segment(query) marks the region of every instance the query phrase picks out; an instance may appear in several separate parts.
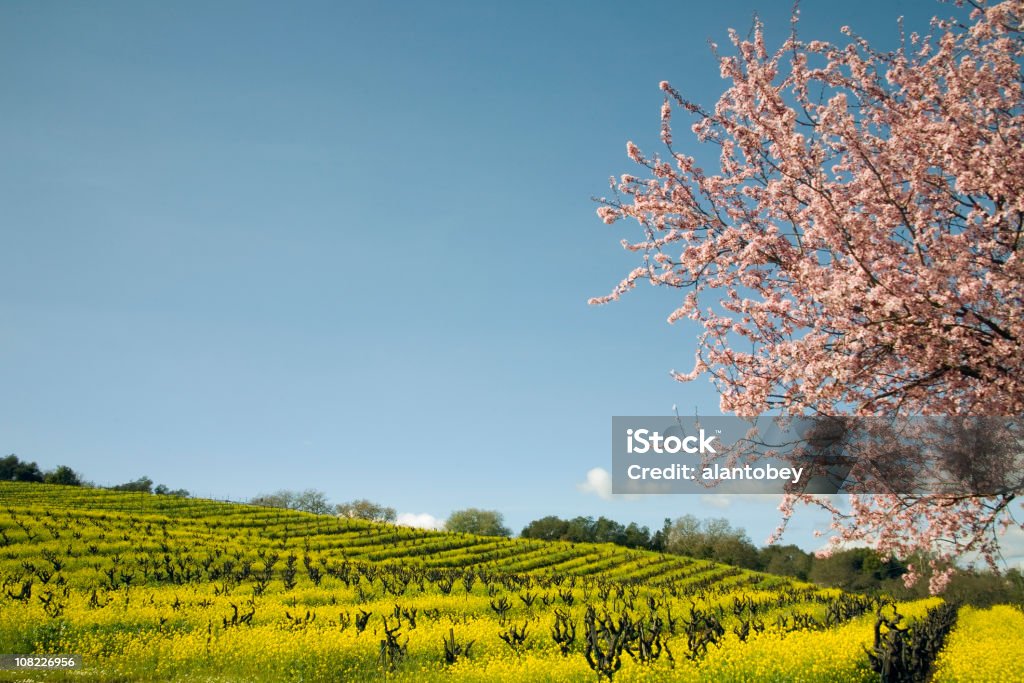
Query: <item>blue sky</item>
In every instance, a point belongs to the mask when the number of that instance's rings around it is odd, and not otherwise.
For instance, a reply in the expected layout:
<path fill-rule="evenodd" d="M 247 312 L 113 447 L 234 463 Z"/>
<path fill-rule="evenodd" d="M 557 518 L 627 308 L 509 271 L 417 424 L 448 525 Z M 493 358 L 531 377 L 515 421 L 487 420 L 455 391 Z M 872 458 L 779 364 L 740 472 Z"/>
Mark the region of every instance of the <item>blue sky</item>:
<path fill-rule="evenodd" d="M 706 40 L 725 45 L 729 26 L 746 33 L 756 10 L 776 46 L 789 30 L 789 2 L 759 1 L 707 3 L 489 2 L 385 3 L 118 2 L 72 3 L 9 1 L 0 4 L 0 278 L 0 449 L 49 467 L 66 463 L 102 485 L 144 476 L 206 496 L 240 499 L 282 488 L 319 488 L 335 502 L 361 497 L 440 518 L 469 505 L 500 510 L 514 530 L 543 515 L 600 515 L 652 525 L 684 513 L 727 517 L 761 543 L 778 521 L 771 503 L 675 496 L 609 500 L 580 488 L 593 468 L 609 468 L 611 415 L 668 415 L 674 404 L 687 413 L 718 414 L 718 398 L 708 383 L 677 384 L 668 371 L 691 369 L 695 328 L 664 323 L 679 293 L 646 288 L 609 307 L 588 307 L 587 298 L 607 293 L 635 263 L 618 245 L 630 225 L 603 226 L 590 197 L 606 193 L 608 176 L 636 170 L 624 154 L 627 139 L 656 152 L 663 78 L 692 99 L 711 106 L 724 86 Z M 895 46 L 897 16 L 923 32 L 930 16 L 952 8 L 926 2 L 804 0 L 800 16 L 803 37 L 836 39 L 843 23 L 882 46 Z M 809 517 L 795 523 L 789 540 L 814 548 Z M 677 148 L 701 155 L 678 119 Z"/>

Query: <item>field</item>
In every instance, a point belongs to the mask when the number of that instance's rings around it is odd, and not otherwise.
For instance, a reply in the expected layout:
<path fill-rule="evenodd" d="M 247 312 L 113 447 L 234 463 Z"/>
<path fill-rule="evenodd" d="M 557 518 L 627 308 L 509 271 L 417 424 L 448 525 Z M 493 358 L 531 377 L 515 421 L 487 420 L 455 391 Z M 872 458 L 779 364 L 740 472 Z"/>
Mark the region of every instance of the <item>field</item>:
<path fill-rule="evenodd" d="M 0 680 L 148 681 L 153 680 L 237 681 L 494 680 L 581 681 L 879 681 L 879 670 L 925 669 L 952 630 L 938 659 L 938 680 L 987 680 L 1016 663 L 1006 638 L 1021 638 L 1022 613 L 1005 606 L 996 618 L 968 608 L 956 626 L 956 611 L 938 599 L 892 604 L 703 561 L 606 545 L 572 544 L 439 533 L 303 513 L 211 501 L 0 481 L 0 654 L 81 655 L 83 664 L 75 671 L 0 671 Z M 984 663 L 974 662 L 976 647 L 985 649 Z"/>

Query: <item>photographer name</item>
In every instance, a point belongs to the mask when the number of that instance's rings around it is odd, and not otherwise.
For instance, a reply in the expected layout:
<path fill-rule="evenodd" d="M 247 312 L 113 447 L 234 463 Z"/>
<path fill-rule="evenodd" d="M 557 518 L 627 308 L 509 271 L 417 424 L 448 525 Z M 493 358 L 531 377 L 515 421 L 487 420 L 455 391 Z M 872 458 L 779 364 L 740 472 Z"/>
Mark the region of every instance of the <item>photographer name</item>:
<path fill-rule="evenodd" d="M 698 473 L 703 481 L 741 480 L 772 481 L 786 480 L 798 484 L 805 468 L 776 467 L 769 464 L 762 466 L 725 467 L 717 464 L 701 468 L 694 466 L 675 463 L 662 467 L 646 467 L 634 464 L 629 466 L 626 471 L 627 477 L 632 480 L 696 480 Z"/>

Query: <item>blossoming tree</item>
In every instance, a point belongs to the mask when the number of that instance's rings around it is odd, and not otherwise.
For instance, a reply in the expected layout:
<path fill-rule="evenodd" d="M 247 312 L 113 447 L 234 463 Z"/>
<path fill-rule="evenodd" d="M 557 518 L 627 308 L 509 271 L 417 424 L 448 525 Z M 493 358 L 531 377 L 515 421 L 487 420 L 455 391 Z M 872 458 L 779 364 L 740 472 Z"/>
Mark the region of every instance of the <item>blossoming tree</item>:
<path fill-rule="evenodd" d="M 777 52 L 768 49 L 759 23 L 745 40 L 731 31 L 734 54 L 720 57 L 721 75 L 729 84 L 712 111 L 704 109 L 662 81 L 661 139 L 668 150 L 652 157 L 628 142 L 628 156 L 646 171 L 612 180 L 613 197 L 601 198 L 598 213 L 606 223 L 635 218 L 642 232 L 622 244 L 643 260 L 610 294 L 590 303 L 612 302 L 641 281 L 686 290 L 669 323 L 690 318 L 702 327 L 693 370 L 674 374 L 680 382 L 708 376 L 721 394 L 721 410 L 741 415 L 784 414 L 1019 416 L 1024 414 L 1024 135 L 1024 0 L 994 4 L 972 3 L 962 21 L 934 19 L 929 35 L 905 35 L 899 50 L 882 53 L 844 27 L 849 45 L 799 39 L 795 30 Z M 991 495 L 854 495 L 847 506 L 796 493 L 783 500 L 781 532 L 798 502 L 823 506 L 832 514 L 833 542 L 867 541 L 880 551 L 907 555 L 924 549 L 941 562 L 974 553 L 995 565 L 1001 530 L 1016 522 L 1011 504 L 1022 491 L 1019 485 Z M 720 168 L 710 173 L 673 146 L 672 115 L 678 108 L 690 113 L 697 141 L 717 147 Z M 931 590 L 942 590 L 950 574 L 932 571 Z M 918 579 L 920 567 L 908 574 L 908 583 Z"/>

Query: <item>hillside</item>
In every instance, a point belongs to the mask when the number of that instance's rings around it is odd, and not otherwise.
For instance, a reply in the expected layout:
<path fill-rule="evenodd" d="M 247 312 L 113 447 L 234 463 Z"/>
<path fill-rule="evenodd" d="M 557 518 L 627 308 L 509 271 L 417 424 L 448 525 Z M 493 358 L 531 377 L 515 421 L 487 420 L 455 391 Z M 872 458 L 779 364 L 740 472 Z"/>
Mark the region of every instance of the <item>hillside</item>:
<path fill-rule="evenodd" d="M 1 672 L 13 680 L 432 680 L 595 680 L 595 673 L 617 680 L 741 680 L 767 673 L 787 679 L 796 671 L 818 671 L 811 680 L 877 680 L 862 645 L 870 646 L 876 610 L 903 615 L 903 624 L 938 615 L 939 599 L 882 608 L 868 599 L 709 562 L 606 545 L 573 544 L 449 534 L 231 503 L 81 488 L 0 482 L 0 653 L 82 655 L 75 672 Z"/>
<path fill-rule="evenodd" d="M 173 576 L 164 576 L 159 562 L 148 561 L 168 554 L 177 560 L 183 552 L 202 564 L 215 559 L 203 568 L 203 580 L 218 580 L 225 563 L 259 562 L 259 552 L 308 555 L 315 561 L 365 561 L 387 565 L 442 570 L 479 570 L 512 573 L 590 576 L 616 581 L 713 585 L 789 584 L 787 580 L 709 562 L 628 549 L 613 545 L 554 543 L 538 540 L 485 537 L 408 528 L 287 510 L 204 500 L 71 487 L 57 487 L 0 482 L 0 504 L 14 512 L 1 528 L 14 540 L 47 541 L 54 551 L 67 550 L 59 541 L 72 540 L 85 544 L 86 553 L 68 561 L 67 572 L 89 586 L 94 578 L 79 570 L 114 556 L 131 566 L 138 562 L 138 579 L 143 582 L 174 582 Z M 28 539 L 29 531 L 17 525 L 20 518 L 35 516 L 39 534 Z M 96 553 L 87 552 L 95 544 Z"/>

